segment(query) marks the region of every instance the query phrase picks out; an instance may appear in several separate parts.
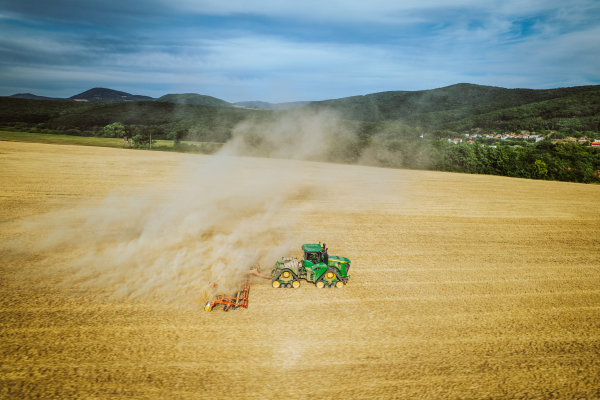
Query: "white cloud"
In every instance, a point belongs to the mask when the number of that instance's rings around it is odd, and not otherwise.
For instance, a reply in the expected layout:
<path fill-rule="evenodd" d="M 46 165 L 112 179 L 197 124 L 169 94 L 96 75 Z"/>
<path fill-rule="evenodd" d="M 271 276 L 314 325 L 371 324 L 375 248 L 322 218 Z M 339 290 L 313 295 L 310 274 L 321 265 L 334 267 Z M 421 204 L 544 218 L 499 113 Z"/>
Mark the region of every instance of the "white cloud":
<path fill-rule="evenodd" d="M 107 30 L 102 37 L 93 31 L 61 30 L 36 30 L 35 26 L 15 28 L 0 38 L 0 81 L 6 83 L 1 94 L 10 94 L 15 87 L 41 88 L 48 87 L 81 87 L 83 91 L 93 85 L 157 96 L 170 92 L 196 92 L 215 96 L 230 101 L 254 100 L 277 101 L 316 100 L 389 90 L 414 90 L 427 89 L 465 82 L 512 87 L 548 87 L 586 84 L 599 78 L 600 64 L 599 25 L 583 15 L 594 5 L 586 0 L 561 3 L 561 8 L 571 4 L 576 15 L 565 14 L 556 7 L 553 13 L 531 17 L 525 14 L 555 7 L 547 1 L 504 2 L 481 3 L 469 0 L 452 4 L 483 12 L 475 24 L 470 14 L 440 15 L 439 10 L 446 3 L 436 0 L 403 3 L 383 1 L 369 3 L 332 1 L 328 2 L 286 3 L 261 0 L 251 3 L 234 0 L 230 2 L 184 2 L 183 7 L 189 12 L 230 15 L 244 12 L 264 15 L 309 17 L 309 9 L 318 18 L 339 18 L 361 27 L 369 26 L 371 36 L 341 39 L 324 31 L 323 36 L 306 41 L 282 31 L 256 28 L 225 30 L 219 27 L 187 26 L 183 29 L 171 26 L 164 30 L 151 26 L 123 35 Z M 406 14 L 419 19 L 428 14 L 408 12 L 417 9 L 431 10 L 431 18 L 439 22 L 430 29 L 411 30 L 400 24 L 379 26 L 368 19 L 393 18 Z M 46 94 L 58 96 L 73 95 L 64 89 L 60 93 Z M 518 20 L 528 18 L 528 25 L 522 28 Z M 329 8 L 340 8 L 329 16 Z M 363 18 L 362 22 L 352 22 L 352 18 Z"/>

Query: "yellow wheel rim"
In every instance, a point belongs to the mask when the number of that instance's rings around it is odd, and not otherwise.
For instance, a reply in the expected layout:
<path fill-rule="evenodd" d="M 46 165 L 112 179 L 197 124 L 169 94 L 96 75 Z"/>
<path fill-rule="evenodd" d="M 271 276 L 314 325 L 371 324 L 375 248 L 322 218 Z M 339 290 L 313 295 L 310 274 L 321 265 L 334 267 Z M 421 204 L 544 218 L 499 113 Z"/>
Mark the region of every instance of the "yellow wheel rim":
<path fill-rule="evenodd" d="M 327 272 L 325 276 L 326 279 L 331 280 L 335 278 L 335 273 L 331 272 Z"/>
<path fill-rule="evenodd" d="M 275 288 L 279 288 L 280 286 L 280 282 L 278 281 L 273 281 L 272 286 Z"/>
<path fill-rule="evenodd" d="M 294 281 L 292 284 L 293 288 L 298 288 L 300 286 L 300 282 L 298 281 Z"/>
<path fill-rule="evenodd" d="M 343 282 L 339 281 L 336 283 L 336 287 L 338 288 L 342 288 L 344 286 Z"/>
<path fill-rule="evenodd" d="M 322 288 L 324 287 L 324 283 L 321 281 L 320 281 L 316 283 L 316 287 L 318 288 Z"/>
<path fill-rule="evenodd" d="M 291 273 L 289 271 L 285 271 L 280 275 L 284 278 L 288 278 L 291 277 Z"/>
<path fill-rule="evenodd" d="M 209 306 L 207 306 L 204 308 L 206 312 L 209 312 L 213 309 Z"/>

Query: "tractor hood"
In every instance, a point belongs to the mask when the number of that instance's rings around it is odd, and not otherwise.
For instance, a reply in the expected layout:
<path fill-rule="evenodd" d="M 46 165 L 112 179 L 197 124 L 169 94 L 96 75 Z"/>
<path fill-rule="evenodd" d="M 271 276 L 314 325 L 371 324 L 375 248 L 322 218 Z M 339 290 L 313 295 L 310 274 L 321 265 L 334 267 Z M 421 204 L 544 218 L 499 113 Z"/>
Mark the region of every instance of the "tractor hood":
<path fill-rule="evenodd" d="M 332 261 L 344 263 L 349 263 L 352 261 L 349 259 L 344 257 L 338 256 L 329 256 L 329 261 Z"/>

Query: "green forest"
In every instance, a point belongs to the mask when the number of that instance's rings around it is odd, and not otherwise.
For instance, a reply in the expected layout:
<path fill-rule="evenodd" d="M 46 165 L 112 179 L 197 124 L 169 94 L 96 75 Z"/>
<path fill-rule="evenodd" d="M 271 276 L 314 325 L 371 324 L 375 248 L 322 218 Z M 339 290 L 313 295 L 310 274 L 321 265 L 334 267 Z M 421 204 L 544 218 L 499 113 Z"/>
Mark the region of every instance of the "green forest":
<path fill-rule="evenodd" d="M 181 151 L 197 151 L 202 147 L 179 143 L 183 140 L 200 142 L 225 143 L 232 138 L 235 127 L 242 123 L 259 125 L 265 121 L 274 121 L 290 112 L 331 113 L 352 137 L 346 137 L 329 157 L 331 162 L 366 163 L 379 166 L 499 175 L 535 179 L 546 179 L 579 182 L 600 182 L 600 148 L 588 145 L 600 136 L 600 86 L 586 86 L 543 90 L 502 88 L 467 84 L 459 84 L 439 89 L 412 92 L 394 91 L 315 102 L 288 110 L 265 110 L 156 101 L 133 101 L 117 103 L 100 103 L 0 98 L 0 128 L 5 130 L 101 137 L 133 137 L 137 147 L 147 147 L 152 140 L 173 140 L 177 145 L 174 149 Z M 489 139 L 481 137 L 485 134 L 521 133 L 537 135 L 538 139 Z M 467 139 L 465 135 L 479 134 L 471 143 L 454 144 L 447 140 L 455 138 Z M 181 103 L 196 98 L 189 94 Z M 212 98 L 217 106 L 222 100 Z"/>

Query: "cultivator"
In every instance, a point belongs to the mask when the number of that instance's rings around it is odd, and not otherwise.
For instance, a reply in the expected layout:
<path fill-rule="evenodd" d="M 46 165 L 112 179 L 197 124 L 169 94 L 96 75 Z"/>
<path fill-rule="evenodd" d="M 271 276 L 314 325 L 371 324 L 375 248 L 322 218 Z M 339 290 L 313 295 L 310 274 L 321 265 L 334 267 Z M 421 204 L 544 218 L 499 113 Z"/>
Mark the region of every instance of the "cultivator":
<path fill-rule="evenodd" d="M 218 295 L 216 300 L 209 302 L 205 305 L 205 311 L 210 312 L 217 305 L 223 305 L 223 310 L 227 312 L 227 311 L 234 310 L 241 307 L 248 308 L 248 299 L 251 281 L 251 277 L 248 277 L 245 282 L 241 290 L 237 294 L 236 296 L 227 295 L 227 294 Z"/>
<path fill-rule="evenodd" d="M 217 305 L 223 305 L 223 310 L 226 311 L 235 310 L 239 308 L 248 308 L 248 300 L 251 282 L 252 282 L 252 274 L 262 278 L 269 279 L 269 277 L 260 273 L 260 264 L 256 267 L 253 267 L 248 274 L 242 288 L 238 291 L 236 296 L 227 295 L 227 294 L 218 295 L 216 300 L 207 303 L 204 308 L 206 312 L 210 312 Z"/>

